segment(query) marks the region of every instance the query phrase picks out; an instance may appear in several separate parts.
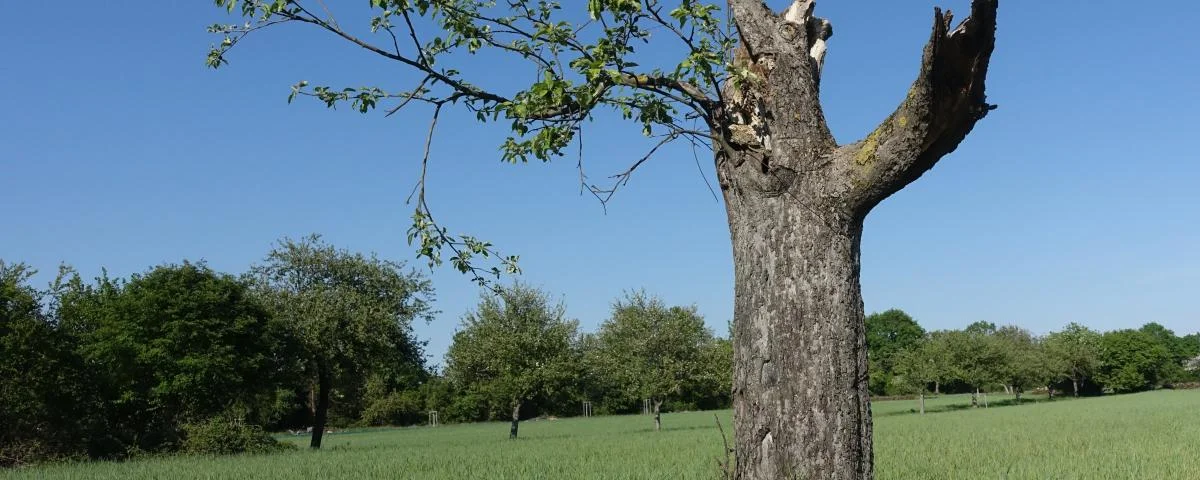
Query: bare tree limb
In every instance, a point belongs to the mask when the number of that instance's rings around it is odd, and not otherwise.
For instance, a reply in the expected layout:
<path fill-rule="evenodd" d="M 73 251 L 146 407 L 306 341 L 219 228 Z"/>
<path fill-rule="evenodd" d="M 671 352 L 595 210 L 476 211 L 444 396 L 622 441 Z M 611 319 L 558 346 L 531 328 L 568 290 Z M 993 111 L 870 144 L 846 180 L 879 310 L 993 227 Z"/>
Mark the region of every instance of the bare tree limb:
<path fill-rule="evenodd" d="M 994 48 L 998 0 L 973 0 L 970 16 L 957 27 L 950 31 L 951 13 L 935 9 L 933 29 L 929 43 L 925 47 L 919 75 L 902 104 L 877 128 L 863 140 L 840 148 L 835 155 L 855 171 L 858 206 L 863 214 L 885 198 L 915 180 L 936 164 L 939 159 L 955 150 L 977 122 L 996 106 L 986 103 L 985 79 L 991 54 Z"/>

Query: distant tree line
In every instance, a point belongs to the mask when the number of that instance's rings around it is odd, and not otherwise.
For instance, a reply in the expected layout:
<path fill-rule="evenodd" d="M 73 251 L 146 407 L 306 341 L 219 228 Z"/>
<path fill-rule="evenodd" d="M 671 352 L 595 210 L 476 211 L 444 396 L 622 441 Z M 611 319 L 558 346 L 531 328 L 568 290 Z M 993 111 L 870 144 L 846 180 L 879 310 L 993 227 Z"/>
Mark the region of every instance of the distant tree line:
<path fill-rule="evenodd" d="M 56 459 L 120 459 L 140 454 L 173 452 L 226 453 L 283 449 L 266 431 L 311 432 L 310 447 L 319 448 L 326 429 L 358 426 L 423 424 L 434 410 L 443 422 L 512 420 L 514 437 L 518 420 L 540 415 L 575 416 L 587 400 L 596 414 L 637 412 L 645 398 L 661 409 L 707 409 L 728 407 L 732 353 L 730 341 L 713 336 L 693 307 L 669 307 L 641 292 L 615 302 L 613 317 L 596 333 L 584 333 L 547 294 L 519 284 L 485 295 L 476 309 L 465 317 L 447 356 L 444 374 L 425 362 L 424 342 L 413 335 L 412 322 L 432 320 L 434 291 L 428 280 L 401 264 L 342 250 L 313 237 L 282 241 L 249 271 L 237 276 L 216 272 L 202 262 L 161 265 L 127 278 L 112 278 L 105 273 L 89 282 L 67 266 L 46 289 L 29 284 L 36 271 L 23 264 L 0 263 L 0 467 Z"/>
<path fill-rule="evenodd" d="M 441 368 L 426 363 L 425 342 L 413 335 L 413 322 L 432 320 L 434 289 L 425 277 L 401 264 L 332 247 L 316 236 L 284 240 L 245 273 L 236 276 L 214 271 L 203 262 L 161 265 L 123 279 L 101 275 L 89 282 L 65 266 L 46 289 L 29 285 L 35 272 L 26 265 L 0 262 L 0 467 L 57 459 L 119 459 L 146 453 L 188 452 L 207 453 L 262 452 L 285 448 L 266 432 L 290 431 L 309 435 L 310 447 L 319 448 L 327 428 L 425 424 L 434 410 L 441 422 L 506 421 L 514 438 L 523 419 L 578 415 L 587 401 L 595 414 L 648 414 L 656 429 L 662 428 L 661 412 L 728 408 L 732 389 L 732 343 L 710 331 L 694 306 L 672 306 L 643 291 L 631 291 L 613 301 L 611 311 L 595 332 L 584 332 L 549 293 L 518 283 L 488 291 L 461 321 Z M 1077 394 L 1124 393 L 1197 380 L 1200 373 L 1200 335 L 1178 336 L 1160 325 L 1101 333 L 1076 324 L 1040 337 L 1018 327 L 977 322 L 961 330 L 927 332 L 904 311 L 890 310 L 866 317 L 870 391 L 877 396 L 1006 390 L 1018 394 L 1039 389 Z"/>
<path fill-rule="evenodd" d="M 925 393 L 959 393 L 1000 390 L 1017 395 L 1036 389 L 1078 395 L 1136 392 L 1200 380 L 1200 333 L 1181 337 L 1157 323 L 1148 323 L 1140 328 L 1098 332 L 1072 322 L 1061 330 L 1040 337 L 1017 326 L 998 326 L 988 322 L 976 322 L 961 330 L 926 331 L 904 311 L 894 309 L 867 316 L 866 324 L 870 366 L 869 385 L 873 395 L 905 395 Z"/>

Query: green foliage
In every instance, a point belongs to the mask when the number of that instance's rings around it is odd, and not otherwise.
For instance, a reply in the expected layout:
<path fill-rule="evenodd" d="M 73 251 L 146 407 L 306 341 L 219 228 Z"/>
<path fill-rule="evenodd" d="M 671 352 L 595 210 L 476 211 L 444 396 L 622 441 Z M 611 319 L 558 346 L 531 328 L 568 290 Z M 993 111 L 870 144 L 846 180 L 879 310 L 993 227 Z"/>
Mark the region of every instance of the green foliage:
<path fill-rule="evenodd" d="M 888 385 L 892 382 L 896 363 L 901 353 L 915 347 L 924 337 L 925 331 L 911 316 L 898 309 L 891 309 L 884 312 L 868 315 L 865 320 L 866 330 L 866 340 L 870 365 L 870 386 L 873 394 L 888 394 Z"/>
<path fill-rule="evenodd" d="M 104 397 L 119 440 L 131 448 L 143 451 L 170 449 L 179 441 L 179 427 L 186 418 L 202 418 L 215 415 L 235 405 L 251 404 L 257 396 L 271 391 L 271 384 L 260 381 L 276 371 L 273 353 L 278 332 L 266 310 L 250 294 L 245 285 L 229 275 L 216 274 L 204 264 L 163 265 L 118 285 L 101 284 L 93 289 L 72 295 L 94 295 L 107 289 L 113 293 L 106 298 L 94 299 L 91 315 L 76 320 L 83 328 L 80 351 L 89 364 L 100 368 Z"/>
<path fill-rule="evenodd" d="M 1138 330 L 1119 330 L 1105 333 L 1101 339 L 1101 365 L 1096 377 L 1108 389 L 1120 393 L 1151 389 L 1159 386 L 1172 363 L 1171 352 L 1151 334 Z"/>
<path fill-rule="evenodd" d="M 567 393 L 572 387 L 579 362 L 574 345 L 578 338 L 578 322 L 565 318 L 565 307 L 551 304 L 548 295 L 534 288 L 518 283 L 491 294 L 485 294 L 476 309 L 465 316 L 446 355 L 446 374 L 448 379 L 478 402 L 473 407 L 468 404 L 459 405 L 457 415 L 471 415 L 471 410 L 488 412 L 486 418 L 505 418 L 513 407 L 538 399 L 552 398 Z"/>
<path fill-rule="evenodd" d="M 712 117 L 723 81 L 734 68 L 729 57 L 737 41 L 718 1 L 596 0 L 564 2 L 548 0 L 497 2 L 490 0 L 371 0 L 354 21 L 339 22 L 325 4 L 300 0 L 215 0 L 215 5 L 242 17 L 241 23 L 211 25 L 207 30 L 221 39 L 208 52 L 206 64 L 214 69 L 227 64 L 232 49 L 252 33 L 286 23 L 309 26 L 420 75 L 421 79 L 413 88 L 396 90 L 378 86 L 335 87 L 302 81 L 293 85 L 287 101 L 310 96 L 331 109 L 342 103 L 363 114 L 384 107 L 389 115 L 408 105 L 433 106 L 433 124 L 444 106 L 461 106 L 481 123 L 504 122 L 511 133 L 500 145 L 500 158 L 507 162 L 549 161 L 564 154 L 599 110 L 612 112 L 640 126 L 643 135 L 660 137 L 663 143 L 682 138 L 705 145 L 712 142 L 708 135 L 686 126 Z M 472 242 L 467 236 L 452 236 L 434 220 L 424 199 L 422 181 L 408 240 L 431 265 L 441 265 L 443 249 L 451 251 L 452 265 L 485 285 L 488 277 L 518 270 L 515 256 L 498 255 L 486 242 Z M 465 78 L 452 64 L 475 55 L 498 55 L 515 65 L 525 65 L 527 75 L 509 76 L 534 80 L 510 92 L 495 91 Z M 661 34 L 671 43 L 656 42 L 654 47 L 679 49 L 678 59 L 653 66 L 639 66 L 638 48 Z M 358 36 L 356 27 L 369 27 L 370 35 Z M 593 193 L 601 194 L 607 190 L 592 186 Z M 479 260 L 494 265 L 479 267 Z"/>
<path fill-rule="evenodd" d="M 1003 384 L 1013 388 L 1020 392 L 1036 387 L 1042 387 L 1052 380 L 1053 375 L 1049 372 L 1047 356 L 1041 343 L 1027 330 L 1013 326 L 1007 326 L 997 329 L 994 338 L 997 343 L 996 348 L 1000 349 L 1003 361 L 997 367 L 997 378 Z"/>
<path fill-rule="evenodd" d="M 418 319 L 431 320 L 432 287 L 429 282 L 415 272 L 405 272 L 403 264 L 342 250 L 324 242 L 315 234 L 299 240 L 282 239 L 261 264 L 254 266 L 248 276 L 258 295 L 285 330 L 296 351 L 294 367 L 301 385 L 307 383 L 316 402 L 316 429 L 323 429 L 329 412 L 342 415 L 340 423 L 349 423 L 361 413 L 361 388 L 371 372 L 403 376 L 405 367 L 396 371 L 396 365 L 409 365 L 408 370 L 421 369 L 423 344 L 412 337 L 412 322 Z M 332 411 L 320 401 L 321 397 L 333 399 Z M 335 397 L 332 390 L 339 387 L 343 395 Z M 314 435 L 314 446 L 319 448 L 319 437 Z"/>
<path fill-rule="evenodd" d="M 23 264 L 7 264 L 0 259 L 0 381 L 0 455 L 0 468 L 77 455 L 86 447 L 86 409 L 91 403 L 82 361 L 74 352 L 73 339 L 62 332 L 44 312 L 43 293 L 27 284 L 36 271 Z"/>
<path fill-rule="evenodd" d="M 271 453 L 295 448 L 294 444 L 280 442 L 256 425 L 247 424 L 242 415 L 231 413 L 223 413 L 198 422 L 185 424 L 183 428 L 185 435 L 182 451 L 190 454 L 211 455 L 223 455 L 249 453 L 254 454 Z"/>
<path fill-rule="evenodd" d="M 613 304 L 611 317 L 600 326 L 592 365 L 600 369 L 600 373 L 610 387 L 608 395 L 615 396 L 629 403 L 636 403 L 643 399 L 661 401 L 680 397 L 693 383 L 702 382 L 716 387 L 725 382 L 716 368 L 732 367 L 732 353 L 730 349 L 729 364 L 715 364 L 725 355 L 723 351 L 709 352 L 713 344 L 713 336 L 694 307 L 667 306 L 659 299 L 640 291 L 627 294 Z"/>
<path fill-rule="evenodd" d="M 419 391 L 414 390 L 395 391 L 370 403 L 362 413 L 361 418 L 361 423 L 370 426 L 381 426 L 390 425 L 395 426 L 419 424 L 426 421 L 427 410 L 425 406 L 425 400 Z"/>
<path fill-rule="evenodd" d="M 1060 332 L 1052 332 L 1046 338 L 1044 343 L 1047 356 L 1049 374 L 1052 380 L 1063 379 L 1072 380 L 1077 385 L 1092 377 L 1099 370 L 1101 359 L 1100 343 L 1101 339 L 1101 334 L 1075 323 L 1070 323 Z"/>

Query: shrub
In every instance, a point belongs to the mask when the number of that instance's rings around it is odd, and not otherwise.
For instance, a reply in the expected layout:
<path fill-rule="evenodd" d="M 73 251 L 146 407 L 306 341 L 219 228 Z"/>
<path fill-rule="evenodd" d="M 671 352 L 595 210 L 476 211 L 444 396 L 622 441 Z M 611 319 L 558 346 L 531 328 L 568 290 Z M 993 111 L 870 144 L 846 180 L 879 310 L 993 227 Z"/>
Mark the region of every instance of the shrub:
<path fill-rule="evenodd" d="M 373 402 L 362 413 L 362 423 L 368 426 L 403 426 L 417 424 L 426 421 L 426 413 L 424 409 L 423 400 L 418 391 L 411 391 L 395 392 Z"/>
<path fill-rule="evenodd" d="M 185 438 L 182 451 L 192 454 L 218 455 L 244 453 L 270 453 L 296 447 L 294 445 L 281 443 L 258 426 L 246 424 L 241 416 L 224 414 L 199 422 L 184 425 Z"/>

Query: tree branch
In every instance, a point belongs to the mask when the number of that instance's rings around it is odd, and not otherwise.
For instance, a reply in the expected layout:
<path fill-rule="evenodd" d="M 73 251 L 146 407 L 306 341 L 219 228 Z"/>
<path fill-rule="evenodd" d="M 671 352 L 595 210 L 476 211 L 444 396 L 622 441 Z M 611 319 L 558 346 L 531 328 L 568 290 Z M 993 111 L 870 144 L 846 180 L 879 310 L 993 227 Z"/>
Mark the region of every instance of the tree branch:
<path fill-rule="evenodd" d="M 761 50 L 771 48 L 778 20 L 776 16 L 766 5 L 762 0 L 728 0 L 728 5 L 732 14 L 744 47 L 755 53 Z"/>
<path fill-rule="evenodd" d="M 935 8 L 933 29 L 929 43 L 925 47 L 919 75 L 902 104 L 874 131 L 863 140 L 840 148 L 835 154 L 853 173 L 859 212 L 864 214 L 885 198 L 912 182 L 935 165 L 939 159 L 955 150 L 977 122 L 996 106 L 986 103 L 985 80 L 990 58 L 994 48 L 998 0 L 973 0 L 971 15 L 956 28 L 950 30 L 952 14 Z"/>

